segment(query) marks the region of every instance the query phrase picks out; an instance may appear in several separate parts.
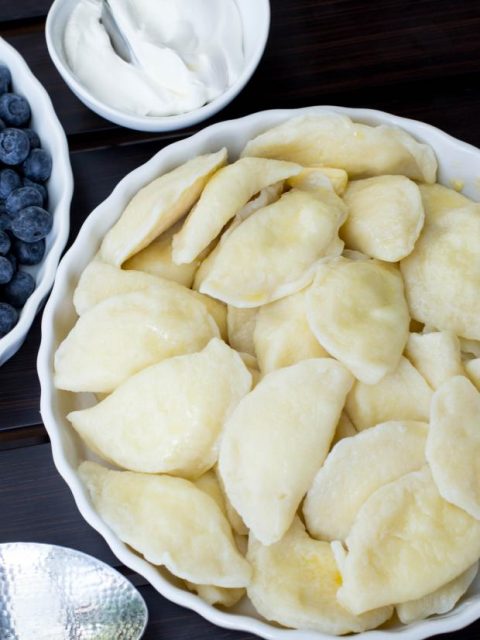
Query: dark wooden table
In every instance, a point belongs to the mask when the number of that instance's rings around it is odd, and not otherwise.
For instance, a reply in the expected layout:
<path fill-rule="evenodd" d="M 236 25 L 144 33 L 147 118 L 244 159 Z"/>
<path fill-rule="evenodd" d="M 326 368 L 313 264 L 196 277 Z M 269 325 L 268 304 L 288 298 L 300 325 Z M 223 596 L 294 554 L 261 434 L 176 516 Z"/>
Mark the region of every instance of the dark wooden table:
<path fill-rule="evenodd" d="M 272 0 L 272 26 L 266 53 L 252 80 L 239 97 L 215 119 L 226 119 L 269 108 L 330 104 L 377 108 L 431 123 L 468 142 L 480 147 L 480 0 L 388 0 L 373 2 L 346 0 Z M 79 549 L 118 567 L 119 563 L 101 537 L 82 520 L 68 490 L 53 466 L 48 437 L 39 416 L 39 387 L 35 364 L 40 339 L 39 316 L 21 350 L 0 369 L 0 541 L 32 541 L 59 544 Z M 51 0 L 0 0 L 0 34 L 19 50 L 49 92 L 68 137 L 76 186 L 71 210 L 71 240 L 90 211 L 107 196 L 121 178 L 170 142 L 189 135 L 198 128 L 156 135 L 124 130 L 98 117 L 75 98 L 59 76 L 49 58 L 44 37 L 44 22 Z M 221 640 L 251 640 L 254 636 L 216 628 L 195 614 L 166 601 L 139 576 L 130 576 L 147 601 L 151 617 L 145 639 L 198 640 L 206 638 Z M 480 621 L 464 630 L 441 637 L 445 639 L 476 640 L 480 637 Z"/>

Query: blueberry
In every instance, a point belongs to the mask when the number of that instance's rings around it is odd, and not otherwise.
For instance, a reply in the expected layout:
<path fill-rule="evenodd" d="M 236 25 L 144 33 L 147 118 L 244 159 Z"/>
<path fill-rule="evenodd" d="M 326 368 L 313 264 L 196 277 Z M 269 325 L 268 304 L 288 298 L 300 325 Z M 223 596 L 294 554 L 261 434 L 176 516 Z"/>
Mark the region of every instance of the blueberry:
<path fill-rule="evenodd" d="M 7 128 L 0 132 L 0 161 L 8 165 L 14 165 L 22 163 L 27 157 L 30 151 L 30 143 L 27 135 L 23 130 L 14 128 Z"/>
<path fill-rule="evenodd" d="M 16 127 L 20 126 L 24 126 L 29 122 L 31 115 L 30 107 L 28 102 L 24 97 L 14 93 L 5 93 L 0 96 L 0 116 L 5 122 L 8 125 Z"/>
<path fill-rule="evenodd" d="M 11 84 L 11 74 L 8 68 L 4 65 L 0 65 L 0 94 L 6 93 L 10 90 Z"/>
<path fill-rule="evenodd" d="M 35 189 L 39 192 L 42 197 L 42 203 L 41 207 L 46 205 L 48 198 L 48 194 L 46 186 L 42 184 L 33 181 L 28 178 L 24 177 L 23 181 L 23 185 L 31 187 Z"/>
<path fill-rule="evenodd" d="M 26 186 L 14 190 L 8 197 L 5 204 L 7 214 L 14 218 L 22 209 L 31 206 L 42 206 L 43 200 L 41 193 L 37 189 L 32 186 Z"/>
<path fill-rule="evenodd" d="M 16 324 L 18 320 L 18 311 L 14 307 L 9 304 L 0 301 L 0 337 L 4 336 L 11 331 L 11 330 Z"/>
<path fill-rule="evenodd" d="M 38 135 L 33 129 L 29 128 L 24 128 L 23 130 L 27 135 L 29 139 L 30 145 L 30 149 L 40 148 L 41 144 L 40 139 Z"/>
<path fill-rule="evenodd" d="M 6 127 L 6 125 L 2 119 L 0 117 L 0 131 L 3 131 Z"/>
<path fill-rule="evenodd" d="M 17 271 L 17 259 L 15 255 L 11 252 L 7 254 L 6 257 L 10 262 L 12 266 L 14 272 Z"/>
<path fill-rule="evenodd" d="M 11 241 L 8 235 L 5 231 L 0 231 L 0 254 L 1 256 L 5 256 L 9 251 L 11 246 Z"/>
<path fill-rule="evenodd" d="M 22 165 L 24 174 L 27 178 L 37 182 L 45 182 L 51 176 L 52 162 L 50 154 L 43 149 L 33 149 L 25 160 Z"/>
<path fill-rule="evenodd" d="M 13 247 L 14 252 L 20 264 L 30 266 L 40 263 L 45 253 L 45 240 L 43 239 L 36 242 L 28 243 L 14 238 Z"/>
<path fill-rule="evenodd" d="M 21 186 L 22 181 L 18 173 L 12 169 L 7 168 L 0 171 L 0 199 L 6 199 L 13 190 Z"/>
<path fill-rule="evenodd" d="M 8 284 L 3 289 L 3 296 L 5 301 L 17 308 L 23 307 L 25 303 L 35 289 L 35 281 L 31 275 L 24 271 L 18 271 L 12 278 Z"/>
<path fill-rule="evenodd" d="M 2 203 L 0 203 L 0 231 L 4 231 L 10 229 L 11 224 L 11 220 L 10 216 L 6 213 L 5 209 L 5 205 Z"/>
<path fill-rule="evenodd" d="M 0 284 L 4 284 L 9 282 L 11 280 L 14 273 L 14 269 L 11 263 L 7 257 L 0 256 Z"/>
<path fill-rule="evenodd" d="M 17 216 L 13 219 L 11 226 L 11 231 L 16 238 L 27 242 L 35 242 L 47 236 L 53 225 L 53 218 L 51 213 L 38 206 L 28 206 L 20 211 Z"/>

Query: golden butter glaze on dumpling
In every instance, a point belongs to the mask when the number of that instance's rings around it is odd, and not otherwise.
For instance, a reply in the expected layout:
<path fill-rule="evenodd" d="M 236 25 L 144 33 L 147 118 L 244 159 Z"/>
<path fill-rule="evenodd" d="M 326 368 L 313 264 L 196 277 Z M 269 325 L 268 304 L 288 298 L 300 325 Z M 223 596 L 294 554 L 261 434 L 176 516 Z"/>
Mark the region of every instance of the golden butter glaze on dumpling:
<path fill-rule="evenodd" d="M 263 545 L 251 535 L 249 541 L 248 558 L 252 565 L 253 575 L 252 580 L 247 590 L 250 598 L 257 611 L 266 618 L 288 627 L 317 630 L 327 634 L 340 635 L 353 632 L 361 632 L 378 626 L 387 620 L 393 613 L 393 607 L 386 607 L 358 616 L 353 615 L 337 602 L 336 594 L 341 581 L 336 562 L 329 544 L 309 537 L 297 515 L 289 530 L 280 541 L 268 546 Z"/>

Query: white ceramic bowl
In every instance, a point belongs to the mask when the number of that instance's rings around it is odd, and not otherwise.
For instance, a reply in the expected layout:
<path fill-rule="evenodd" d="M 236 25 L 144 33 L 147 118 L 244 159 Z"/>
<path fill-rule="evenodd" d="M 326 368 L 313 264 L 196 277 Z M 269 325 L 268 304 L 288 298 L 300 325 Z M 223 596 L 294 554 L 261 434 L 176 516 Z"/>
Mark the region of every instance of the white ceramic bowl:
<path fill-rule="evenodd" d="M 94 96 L 80 83 L 67 64 L 63 43 L 66 24 L 73 9 L 78 0 L 55 0 L 50 8 L 46 23 L 46 37 L 49 53 L 57 69 L 74 94 L 88 107 L 101 116 L 119 125 L 136 130 L 153 132 L 177 130 L 194 125 L 211 117 L 232 101 L 244 87 L 254 73 L 264 52 L 270 27 L 270 9 L 269 0 L 236 0 L 243 26 L 245 62 L 243 70 L 234 84 L 218 97 L 209 103 L 188 113 L 164 117 L 140 116 L 123 112 L 103 103 Z"/>
<path fill-rule="evenodd" d="M 66 137 L 47 92 L 32 73 L 24 60 L 16 50 L 0 37 L 0 64 L 4 64 L 10 69 L 13 80 L 13 90 L 25 96 L 31 105 L 32 115 L 31 126 L 39 135 L 42 145 L 51 155 L 53 159 L 52 173 L 48 185 L 49 202 L 48 207 L 54 218 L 53 228 L 46 240 L 46 254 L 40 265 L 28 268 L 21 267 L 31 273 L 36 280 L 36 288 L 22 309 L 18 323 L 7 335 L 0 339 L 0 365 L 10 358 L 20 347 L 24 341 L 39 308 L 52 286 L 60 257 L 68 238 L 70 219 L 70 205 L 73 189 L 73 180 Z"/>
<path fill-rule="evenodd" d="M 312 631 L 296 631 L 280 629 L 264 621 L 250 608 L 244 604 L 230 612 L 221 611 L 207 604 L 198 597 L 179 588 L 162 573 L 130 550 L 100 518 L 95 511 L 77 472 L 78 465 L 86 458 L 92 458 L 64 416 L 69 412 L 85 404 L 87 394 L 78 395 L 56 390 L 53 384 L 53 360 L 56 349 L 76 320 L 72 299 L 73 290 L 82 271 L 95 254 L 104 235 L 117 219 L 127 203 L 138 190 L 156 177 L 196 155 L 214 151 L 226 145 L 232 160 L 237 157 L 247 141 L 262 131 L 296 115 L 334 110 L 348 115 L 355 120 L 371 124 L 397 125 L 434 148 L 440 164 L 439 180 L 447 185 L 453 180 L 464 180 L 466 187 L 464 192 L 474 198 L 479 197 L 475 188 L 480 160 L 479 150 L 452 137 L 429 125 L 372 110 L 329 107 L 312 107 L 298 110 L 276 110 L 261 112 L 239 119 L 215 124 L 188 138 L 165 147 L 149 161 L 125 177 L 106 200 L 95 209 L 85 222 L 75 242 L 61 262 L 52 294 L 44 312 L 42 328 L 42 340 L 38 360 L 38 369 L 41 385 L 41 414 L 51 439 L 54 460 L 58 470 L 70 487 L 79 510 L 90 525 L 101 534 L 120 561 L 143 576 L 166 598 L 195 611 L 217 625 L 250 632 L 271 640 L 326 640 L 332 636 Z M 367 632 L 357 635 L 362 640 L 419 640 L 438 634 L 459 629 L 480 617 L 480 580 L 478 578 L 463 601 L 451 613 L 409 625 Z"/>

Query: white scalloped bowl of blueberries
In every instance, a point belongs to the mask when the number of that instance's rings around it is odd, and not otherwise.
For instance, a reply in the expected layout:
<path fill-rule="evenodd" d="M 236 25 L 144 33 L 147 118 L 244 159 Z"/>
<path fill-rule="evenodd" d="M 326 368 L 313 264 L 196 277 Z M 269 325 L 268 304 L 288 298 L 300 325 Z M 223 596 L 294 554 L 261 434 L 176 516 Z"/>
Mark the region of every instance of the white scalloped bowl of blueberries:
<path fill-rule="evenodd" d="M 73 187 L 73 180 L 66 137 L 47 93 L 18 52 L 0 37 L 0 366 L 13 355 L 23 343 L 39 308 L 53 284 L 59 259 L 67 241 L 69 230 L 69 210 Z"/>

